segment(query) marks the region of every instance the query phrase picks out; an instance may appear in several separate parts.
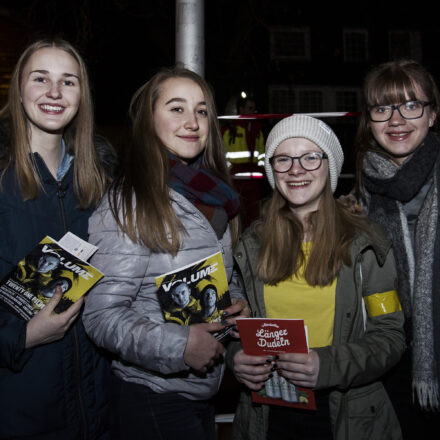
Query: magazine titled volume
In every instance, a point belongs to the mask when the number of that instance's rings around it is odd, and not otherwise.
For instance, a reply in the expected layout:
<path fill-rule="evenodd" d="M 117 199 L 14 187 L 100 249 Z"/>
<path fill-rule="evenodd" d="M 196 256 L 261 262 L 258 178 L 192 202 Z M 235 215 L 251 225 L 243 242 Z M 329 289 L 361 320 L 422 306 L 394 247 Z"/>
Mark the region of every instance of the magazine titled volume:
<path fill-rule="evenodd" d="M 102 278 L 103 274 L 91 265 L 76 255 L 88 256 L 98 249 L 71 233 L 68 233 L 58 242 L 47 236 L 28 254 L 16 266 L 0 283 L 0 301 L 19 316 L 28 321 L 40 311 L 50 300 L 53 296 L 57 287 L 61 287 L 63 294 L 54 311 L 60 313 L 64 311 L 86 293 L 98 281 Z M 69 245 L 69 250 L 60 244 Z"/>
<path fill-rule="evenodd" d="M 231 305 L 228 282 L 221 252 L 214 254 L 171 272 L 161 275 L 155 278 L 156 285 L 158 289 L 158 298 L 166 321 L 176 323 L 180 325 L 187 325 L 204 322 L 208 323 L 221 321 L 223 310 Z M 215 335 L 218 340 L 223 339 L 230 331 L 229 327 Z"/>
<path fill-rule="evenodd" d="M 236 320 L 243 349 L 246 354 L 260 356 L 276 355 L 283 352 L 290 353 L 308 353 L 307 329 L 303 320 L 291 319 L 246 318 Z M 265 386 L 258 392 L 252 392 L 252 400 L 256 403 L 260 403 L 294 407 L 304 409 L 317 409 L 314 394 L 311 389 L 296 386 L 274 371 L 273 376 L 265 382 Z"/>

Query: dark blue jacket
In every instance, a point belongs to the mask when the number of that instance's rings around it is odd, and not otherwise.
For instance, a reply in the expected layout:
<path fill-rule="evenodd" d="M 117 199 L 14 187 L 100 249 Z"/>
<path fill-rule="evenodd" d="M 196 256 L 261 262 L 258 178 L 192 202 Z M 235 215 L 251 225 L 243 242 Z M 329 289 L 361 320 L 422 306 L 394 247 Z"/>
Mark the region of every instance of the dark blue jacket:
<path fill-rule="evenodd" d="M 91 342 L 85 332 L 80 317 L 61 340 L 25 350 L 26 322 L 0 306 L 0 439 L 65 440 L 82 439 L 92 440 L 106 438 L 108 425 L 107 398 L 109 366 L 105 358 Z M 33 154 L 44 188 L 35 200 L 22 201 L 13 169 L 9 169 L 4 176 L 0 193 L 0 278 L 4 277 L 46 234 L 57 240 L 68 230 L 87 240 L 88 219 L 93 209 L 80 210 L 73 191 L 73 163 L 61 182 L 57 183 L 38 154 Z"/>

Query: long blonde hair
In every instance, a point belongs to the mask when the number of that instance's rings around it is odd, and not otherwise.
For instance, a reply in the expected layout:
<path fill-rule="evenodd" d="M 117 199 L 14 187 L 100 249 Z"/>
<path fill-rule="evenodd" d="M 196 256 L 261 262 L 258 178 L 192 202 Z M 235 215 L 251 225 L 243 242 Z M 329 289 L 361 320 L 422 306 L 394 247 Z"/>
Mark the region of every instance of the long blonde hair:
<path fill-rule="evenodd" d="M 227 183 L 231 184 L 225 158 L 225 153 L 217 118 L 213 95 L 206 81 L 195 73 L 179 66 L 169 69 L 162 69 L 135 92 L 130 104 L 129 114 L 131 122 L 131 138 L 124 148 L 120 171 L 113 184 L 110 194 L 110 203 L 112 211 L 120 229 L 133 241 L 142 244 L 156 252 L 168 252 L 174 255 L 179 250 L 182 225 L 171 205 L 169 194 L 169 170 L 167 149 L 156 134 L 154 119 L 155 105 L 160 95 L 162 83 L 171 78 L 186 78 L 199 85 L 203 93 L 207 107 L 209 131 L 207 142 L 203 155 L 203 167 Z M 234 240 L 238 235 L 238 219 L 234 218 L 230 223 Z"/>
<path fill-rule="evenodd" d="M 63 136 L 68 152 L 74 156 L 74 190 L 80 207 L 84 209 L 99 202 L 104 193 L 107 181 L 106 175 L 96 153 L 93 140 L 94 136 L 93 107 L 87 71 L 85 64 L 82 58 L 72 45 L 66 41 L 59 39 L 48 40 L 44 39 L 35 42 L 26 48 L 20 57 L 14 69 L 9 89 L 8 102 L 0 112 L 0 121 L 5 127 L 9 137 L 8 144 L 0 157 L 1 179 L 8 168 L 13 167 L 18 181 L 22 196 L 24 200 L 35 199 L 42 187 L 40 178 L 33 162 L 29 137 L 28 119 L 21 103 L 21 81 L 24 68 L 30 57 L 39 50 L 46 48 L 54 48 L 65 51 L 75 59 L 79 66 L 80 100 L 78 111 L 72 121 L 65 127 Z"/>
<path fill-rule="evenodd" d="M 307 220 L 308 224 L 308 234 L 312 239 L 314 244 L 303 275 L 310 286 L 325 286 L 331 283 L 336 276 L 342 264 L 351 265 L 350 246 L 359 231 L 372 232 L 365 220 L 358 216 L 352 214 L 334 199 L 328 178 L 318 210 L 310 214 Z M 289 278 L 293 275 L 300 275 L 300 269 L 305 262 L 305 257 L 301 247 L 304 237 L 304 228 L 301 222 L 291 209 L 287 201 L 275 187 L 271 198 L 264 207 L 262 219 L 253 226 L 261 240 L 261 244 L 257 262 L 257 276 L 267 284 L 274 285 Z"/>

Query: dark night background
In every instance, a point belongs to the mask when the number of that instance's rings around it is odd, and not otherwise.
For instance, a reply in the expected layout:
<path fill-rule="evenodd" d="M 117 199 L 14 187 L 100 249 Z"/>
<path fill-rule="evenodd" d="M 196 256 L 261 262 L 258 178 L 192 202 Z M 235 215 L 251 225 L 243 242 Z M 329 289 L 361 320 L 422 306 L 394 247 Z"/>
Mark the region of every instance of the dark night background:
<path fill-rule="evenodd" d="M 323 6 L 317 2 L 296 2 L 292 0 L 205 0 L 205 77 L 214 89 L 219 114 L 231 114 L 228 104 L 243 89 L 255 97 L 260 112 L 280 113 L 320 111 L 356 111 L 360 109 L 362 79 L 372 65 L 395 58 L 414 58 L 426 66 L 438 82 L 440 78 L 440 59 L 438 52 L 440 29 L 437 16 L 428 7 L 405 6 L 401 3 L 388 6 L 388 2 L 329 2 Z M 19 54 L 28 43 L 37 38 L 52 36 L 63 37 L 78 47 L 88 65 L 94 96 L 98 131 L 119 145 L 130 98 L 136 89 L 151 77 L 159 67 L 173 65 L 175 55 L 175 0 L 0 0 L 0 106 L 5 103 L 10 74 Z M 328 121 L 341 139 L 346 157 L 343 173 L 353 173 L 353 140 L 356 128 L 356 118 L 342 119 L 333 118 Z M 231 393 L 220 401 L 220 411 L 232 412 Z M 267 121 L 263 127 L 266 132 L 274 121 Z M 222 387 L 229 392 L 228 384 Z"/>
<path fill-rule="evenodd" d="M 437 19 L 408 6 L 390 7 L 374 2 L 367 4 L 339 3 L 323 6 L 288 0 L 205 0 L 205 76 L 215 89 L 219 114 L 224 114 L 228 100 L 243 89 L 255 94 L 260 112 L 287 110 L 271 105 L 269 89 L 272 85 L 335 87 L 359 87 L 365 73 L 371 65 L 391 59 L 389 31 L 405 32 L 411 42 L 403 40 L 399 55 L 417 58 L 437 76 L 439 65 L 437 53 L 439 30 Z M 0 0 L 0 100 L 4 100 L 8 76 L 22 48 L 36 37 L 57 35 L 65 38 L 78 47 L 87 61 L 94 90 L 97 123 L 105 130 L 110 130 L 124 119 L 129 100 L 134 91 L 160 67 L 172 65 L 174 61 L 175 27 L 175 0 L 27 0 Z M 282 56 L 273 53 L 273 37 L 278 29 L 308 28 L 310 37 L 308 57 L 302 59 Z M 348 29 L 365 31 L 367 45 L 364 59 L 347 62 L 344 50 L 343 34 Z M 331 111 L 337 108 L 327 108 L 324 101 L 322 111 Z"/>

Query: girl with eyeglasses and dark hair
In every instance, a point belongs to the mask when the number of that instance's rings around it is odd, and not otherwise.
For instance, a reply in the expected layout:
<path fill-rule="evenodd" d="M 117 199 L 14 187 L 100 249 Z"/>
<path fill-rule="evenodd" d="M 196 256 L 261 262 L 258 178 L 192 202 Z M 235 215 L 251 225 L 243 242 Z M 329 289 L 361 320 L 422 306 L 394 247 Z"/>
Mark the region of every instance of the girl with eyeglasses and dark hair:
<path fill-rule="evenodd" d="M 234 422 L 234 438 L 254 440 L 303 439 L 401 439 L 401 432 L 395 413 L 380 380 L 381 376 L 398 362 L 404 349 L 403 315 L 394 286 L 396 277 L 391 244 L 381 229 L 364 218 L 351 213 L 333 198 L 343 161 L 343 152 L 336 135 L 324 122 L 304 115 L 295 115 L 280 121 L 269 134 L 266 145 L 265 170 L 274 193 L 265 208 L 262 218 L 251 226 L 244 235 L 235 252 L 253 316 L 273 318 L 304 319 L 308 329 L 309 345 L 312 349 L 308 354 L 280 353 L 276 361 L 266 357 L 245 355 L 238 342 L 228 352 L 228 359 L 239 381 L 253 391 L 259 391 L 275 369 L 284 378 L 297 386 L 314 388 L 317 401 L 317 411 L 252 404 L 250 392 L 242 393 Z"/>
<path fill-rule="evenodd" d="M 398 366 L 391 372 L 385 382 L 400 420 L 404 436 L 411 439 L 429 433 L 433 425 L 440 427 L 439 409 L 440 335 L 440 278 L 435 272 L 440 263 L 440 230 L 439 226 L 440 176 L 440 142 L 438 137 L 439 93 L 435 82 L 426 69 L 415 61 L 403 60 L 381 64 L 369 72 L 364 83 L 364 108 L 357 134 L 357 198 L 363 201 L 369 217 L 383 225 L 393 243 L 398 276 L 398 292 L 405 314 L 408 349 Z"/>

